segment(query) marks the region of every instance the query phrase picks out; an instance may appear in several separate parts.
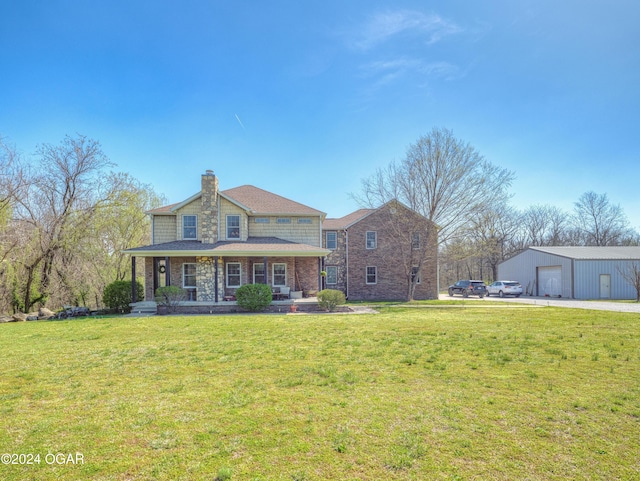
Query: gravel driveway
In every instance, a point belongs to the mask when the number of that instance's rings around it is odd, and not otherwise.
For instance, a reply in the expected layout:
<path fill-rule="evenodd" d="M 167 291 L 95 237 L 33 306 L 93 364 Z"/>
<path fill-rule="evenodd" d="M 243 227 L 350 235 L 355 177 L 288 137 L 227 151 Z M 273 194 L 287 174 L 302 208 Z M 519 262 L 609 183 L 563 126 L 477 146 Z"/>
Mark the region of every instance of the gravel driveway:
<path fill-rule="evenodd" d="M 516 297 L 501 298 L 492 296 L 481 300 L 490 301 L 505 302 L 560 307 L 610 311 L 640 313 L 640 303 L 615 302 L 582 300 L 559 298 L 535 297 L 524 297 L 514 298 Z M 449 297 L 447 294 L 442 294 L 438 297 L 442 300 L 449 300 L 453 299 L 460 300 L 466 300 L 460 296 Z M 477 297 L 473 296 L 465 299 L 479 301 Z"/>

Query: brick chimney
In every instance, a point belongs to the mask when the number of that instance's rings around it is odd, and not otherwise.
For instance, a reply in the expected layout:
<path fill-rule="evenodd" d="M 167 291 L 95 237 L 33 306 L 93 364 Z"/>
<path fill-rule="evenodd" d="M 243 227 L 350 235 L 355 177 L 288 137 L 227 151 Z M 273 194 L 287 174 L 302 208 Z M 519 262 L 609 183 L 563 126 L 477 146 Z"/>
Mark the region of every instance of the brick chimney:
<path fill-rule="evenodd" d="M 201 241 L 204 243 L 216 243 L 218 239 L 218 180 L 212 170 L 207 170 L 201 179 L 201 218 L 200 222 L 201 228 Z"/>

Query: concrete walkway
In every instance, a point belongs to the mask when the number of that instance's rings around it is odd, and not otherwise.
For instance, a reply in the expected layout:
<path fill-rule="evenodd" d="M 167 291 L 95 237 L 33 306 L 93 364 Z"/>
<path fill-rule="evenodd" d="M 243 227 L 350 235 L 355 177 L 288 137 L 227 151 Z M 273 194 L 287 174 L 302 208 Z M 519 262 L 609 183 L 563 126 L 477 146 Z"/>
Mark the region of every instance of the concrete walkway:
<path fill-rule="evenodd" d="M 567 299 L 563 298 L 534 297 L 522 296 L 518 298 L 513 297 L 501 298 L 492 296 L 483 298 L 482 301 L 493 301 L 510 303 L 536 305 L 537 306 L 547 306 L 609 311 L 622 312 L 640 313 L 640 303 L 630 302 L 615 302 Z M 446 294 L 439 295 L 439 300 L 460 300 L 479 301 L 477 297 L 462 298 L 461 296 L 450 297 Z"/>

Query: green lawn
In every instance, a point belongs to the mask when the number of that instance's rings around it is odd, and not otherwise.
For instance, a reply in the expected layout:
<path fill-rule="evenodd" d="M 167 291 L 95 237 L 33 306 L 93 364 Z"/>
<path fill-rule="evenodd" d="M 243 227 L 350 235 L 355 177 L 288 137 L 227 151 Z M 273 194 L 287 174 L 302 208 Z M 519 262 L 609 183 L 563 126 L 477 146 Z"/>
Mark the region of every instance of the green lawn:
<path fill-rule="evenodd" d="M 0 453 L 41 455 L 39 465 L 0 465 L 1 480 L 411 480 L 552 480 L 640 480 L 640 315 L 554 308 L 493 309 L 480 306 L 458 309 L 388 307 L 376 315 L 257 315 L 124 318 L 0 324 L 1 373 L 0 378 Z M 81 454 L 79 464 L 49 464 L 57 454 Z"/>

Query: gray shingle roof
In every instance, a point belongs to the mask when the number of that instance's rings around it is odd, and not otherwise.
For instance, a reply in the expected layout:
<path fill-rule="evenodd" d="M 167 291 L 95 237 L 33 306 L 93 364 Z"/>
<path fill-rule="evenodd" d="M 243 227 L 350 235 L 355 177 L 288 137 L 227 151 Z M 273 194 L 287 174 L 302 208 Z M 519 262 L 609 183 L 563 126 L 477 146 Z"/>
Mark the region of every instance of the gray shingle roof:
<path fill-rule="evenodd" d="M 177 241 L 129 249 L 123 252 L 136 256 L 144 257 L 155 256 L 249 256 L 271 256 L 278 255 L 287 256 L 306 257 L 327 256 L 331 251 L 320 247 L 297 243 L 273 237 L 251 237 L 246 241 L 222 241 L 211 244 L 206 244 L 199 241 Z"/>
<path fill-rule="evenodd" d="M 245 185 L 222 191 L 219 193 L 247 207 L 256 215 L 278 214 L 303 215 L 324 216 L 323 212 L 286 198 L 251 185 Z"/>
<path fill-rule="evenodd" d="M 259 188 L 251 185 L 245 185 L 218 192 L 224 197 L 249 210 L 253 215 L 286 215 L 323 216 L 327 215 L 323 212 L 300 203 Z M 185 201 L 164 206 L 147 211 L 147 214 L 160 215 L 174 213 L 174 208 L 189 201 L 192 201 L 200 197 L 201 193 L 195 194 Z"/>
<path fill-rule="evenodd" d="M 377 209 L 368 209 L 364 208 L 353 212 L 347 215 L 340 218 L 327 218 L 323 223 L 323 230 L 334 230 L 343 229 L 349 226 L 359 220 L 365 217 Z"/>

